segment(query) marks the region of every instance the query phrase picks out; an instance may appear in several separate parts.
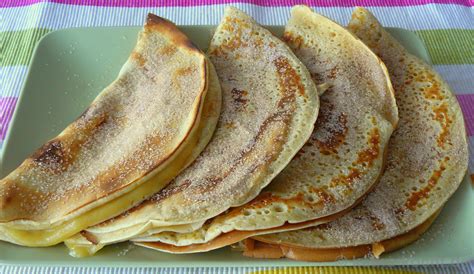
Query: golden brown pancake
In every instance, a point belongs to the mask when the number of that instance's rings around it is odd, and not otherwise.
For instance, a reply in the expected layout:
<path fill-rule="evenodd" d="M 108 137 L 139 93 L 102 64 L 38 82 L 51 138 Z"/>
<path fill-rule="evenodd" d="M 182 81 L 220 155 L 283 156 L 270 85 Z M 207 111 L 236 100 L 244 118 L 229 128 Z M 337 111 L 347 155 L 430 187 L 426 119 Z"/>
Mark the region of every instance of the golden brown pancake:
<path fill-rule="evenodd" d="M 15 170 L 0 182 L 0 239 L 25 246 L 44 246 L 53 245 L 82 230 L 119 214 L 166 186 L 179 172 L 195 159 L 212 135 L 219 114 L 220 100 L 220 88 L 214 90 L 212 101 L 208 100 L 208 78 L 212 68 L 207 59 L 174 24 L 151 13 L 130 57 L 122 68 L 117 79 L 100 93 L 85 112 L 56 137 L 37 150 Z"/>
<path fill-rule="evenodd" d="M 303 6 L 298 6 L 292 9 L 292 15 L 285 29 L 284 38 L 300 60 L 306 65 L 317 85 L 326 83 L 329 87 L 321 97 L 320 113 L 311 137 L 288 165 L 259 196 L 249 203 L 232 209 L 209 221 L 200 229 L 188 233 L 172 232 L 163 232 L 150 236 L 137 237 L 133 240 L 145 246 L 171 252 L 182 253 L 206 251 L 224 246 L 250 236 L 305 227 L 330 221 L 336 218 L 359 202 L 374 186 L 382 172 L 387 144 L 398 120 L 396 104 L 388 73 L 378 57 L 361 41 L 343 27 Z"/>
<path fill-rule="evenodd" d="M 82 236 L 70 240 L 66 244 L 78 254 L 91 255 L 102 245 L 129 239 L 143 233 L 148 234 L 157 231 L 186 231 L 221 213 L 229 208 L 242 205 L 253 199 L 290 161 L 311 135 L 319 108 L 319 99 L 317 89 L 305 67 L 292 52 L 285 43 L 260 26 L 250 17 L 238 9 L 229 7 L 215 33 L 210 44 L 208 54 L 216 69 L 222 87 L 223 97 L 223 106 L 219 122 L 213 138 L 204 151 L 192 165 L 182 173 L 166 188 L 138 206 L 116 218 L 86 230 L 88 236 L 95 239 L 95 243 Z M 190 223 L 193 227 L 186 228 Z"/>
<path fill-rule="evenodd" d="M 375 190 L 358 206 L 345 216 L 327 224 L 306 229 L 254 237 L 258 241 L 277 245 L 281 256 L 298 260 L 325 261 L 345 258 L 357 258 L 371 254 L 378 256 L 382 253 L 400 248 L 416 240 L 432 223 L 445 203 L 459 186 L 467 170 L 468 154 L 465 128 L 462 113 L 458 103 L 450 88 L 430 66 L 418 58 L 412 55 L 387 32 L 370 12 L 363 8 L 357 8 L 354 12 L 348 28 L 367 44 L 387 65 L 394 87 L 400 115 L 399 126 L 391 138 L 388 150 L 387 168 Z M 252 251 L 245 254 L 252 256 Z"/>

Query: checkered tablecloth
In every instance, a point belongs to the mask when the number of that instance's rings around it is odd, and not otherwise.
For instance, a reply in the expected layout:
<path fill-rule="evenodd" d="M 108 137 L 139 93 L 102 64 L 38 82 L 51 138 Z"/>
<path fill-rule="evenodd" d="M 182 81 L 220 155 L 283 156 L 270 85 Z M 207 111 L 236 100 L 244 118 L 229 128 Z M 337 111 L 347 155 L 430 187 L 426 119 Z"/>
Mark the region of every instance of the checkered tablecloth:
<path fill-rule="evenodd" d="M 405 28 L 416 32 L 422 39 L 427 47 L 435 68 L 447 81 L 456 93 L 464 113 L 469 137 L 470 155 L 469 173 L 474 174 L 474 0 L 308 0 L 304 1 L 290 0 L 265 1 L 257 0 L 236 1 L 232 0 L 146 0 L 140 1 L 121 0 L 0 0 L 0 150 L 4 139 L 24 81 L 34 46 L 42 36 L 49 32 L 63 28 L 99 26 L 141 26 L 148 11 L 169 19 L 180 25 L 217 25 L 226 5 L 233 5 L 246 11 L 262 24 L 269 25 L 284 25 L 288 19 L 290 6 L 301 3 L 311 6 L 318 12 L 328 16 L 343 24 L 347 24 L 354 6 L 366 6 L 379 18 L 384 26 Z M 474 273 L 474 262 L 459 265 L 388 268 L 341 268 L 327 267 L 274 269 L 244 268 L 215 268 L 199 269 L 191 268 L 169 269 L 130 268 L 121 269 L 109 268 L 28 267 L 0 266 L 0 272 L 23 273 L 68 273 L 72 272 L 103 273 L 173 273 L 196 272 L 221 273 L 337 273 L 345 272 L 354 273 L 397 273 L 401 271 L 405 273 L 418 272 L 443 273 Z"/>

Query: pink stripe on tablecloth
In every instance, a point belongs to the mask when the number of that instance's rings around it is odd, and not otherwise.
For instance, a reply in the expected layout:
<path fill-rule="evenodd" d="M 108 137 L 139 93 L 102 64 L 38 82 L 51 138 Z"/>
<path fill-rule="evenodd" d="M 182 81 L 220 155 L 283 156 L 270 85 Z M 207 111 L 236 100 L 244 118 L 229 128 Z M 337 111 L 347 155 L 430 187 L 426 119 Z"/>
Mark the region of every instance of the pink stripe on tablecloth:
<path fill-rule="evenodd" d="M 242 0 L 238 1 L 234 0 L 147 0 L 141 1 L 119 0 L 0 0 L 0 8 L 22 6 L 43 2 L 49 2 L 73 5 L 107 6 L 112 7 L 143 7 L 172 6 L 195 6 L 219 4 L 244 3 L 248 3 L 263 6 L 291 6 L 297 4 L 304 4 L 312 6 L 330 7 L 331 6 L 347 7 L 358 6 L 406 6 L 430 4 L 456 4 L 466 6 L 474 6 L 474 0 L 277 0 L 273 1 L 251 0 Z"/>
<path fill-rule="evenodd" d="M 468 136 L 474 136 L 474 94 L 459 94 L 455 96 L 457 97 L 464 115 L 466 126 L 466 128 Z"/>
<path fill-rule="evenodd" d="M 5 98 L 0 98 L 0 140 L 4 140 L 7 132 L 8 126 L 10 122 L 17 102 L 17 98 L 15 97 L 3 97 Z"/>

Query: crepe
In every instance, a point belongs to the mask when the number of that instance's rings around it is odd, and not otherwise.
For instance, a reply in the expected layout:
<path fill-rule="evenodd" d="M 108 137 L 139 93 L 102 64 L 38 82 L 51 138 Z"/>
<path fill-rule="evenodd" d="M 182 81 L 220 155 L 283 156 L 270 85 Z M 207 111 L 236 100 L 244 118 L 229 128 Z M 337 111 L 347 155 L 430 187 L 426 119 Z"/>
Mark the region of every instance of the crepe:
<path fill-rule="evenodd" d="M 306 144 L 292 161 L 258 197 L 246 205 L 233 209 L 207 222 L 204 227 L 191 233 L 164 232 L 150 236 L 144 236 L 134 239 L 139 245 L 175 253 L 185 253 L 207 251 L 231 244 L 250 236 L 275 231 L 284 231 L 330 221 L 339 216 L 359 202 L 364 195 L 373 187 L 382 171 L 384 160 L 384 152 L 392 132 L 398 121 L 397 109 L 391 84 L 385 67 L 372 51 L 362 42 L 344 28 L 329 19 L 315 13 L 305 6 L 297 6 L 292 9 L 292 15 L 285 29 L 284 38 L 298 57 L 308 68 L 316 84 L 327 83 L 329 87 L 322 96 L 320 112 L 313 134 Z"/>
<path fill-rule="evenodd" d="M 258 243 L 251 243 L 244 254 L 255 257 L 285 257 L 298 260 L 329 261 L 345 258 L 355 258 L 370 255 L 378 257 L 381 253 L 398 249 L 418 239 L 430 226 L 445 203 L 458 187 L 467 170 L 468 156 L 466 133 L 461 110 L 455 97 L 448 86 L 431 67 L 418 58 L 408 53 L 380 24 L 370 12 L 362 8 L 357 8 L 354 12 L 348 28 L 364 41 L 387 65 L 395 88 L 395 92 L 400 112 L 399 126 L 390 141 L 387 168 L 383 175 L 379 184 L 362 204 L 340 219 L 322 226 L 296 231 L 255 237 Z"/>
<path fill-rule="evenodd" d="M 133 233 L 168 229 L 173 231 L 178 225 L 180 230 L 185 229 L 187 224 L 199 224 L 231 207 L 242 205 L 254 198 L 289 162 L 311 135 L 319 108 L 319 99 L 316 87 L 306 69 L 286 45 L 267 30 L 261 27 L 250 17 L 238 9 L 229 6 L 211 41 L 208 54 L 216 69 L 222 86 L 223 100 L 222 111 L 214 137 L 198 159 L 166 188 L 147 201 L 118 217 L 87 230 L 66 242 L 75 257 L 89 255 L 97 251 L 102 245 L 125 240 L 131 237 Z"/>
<path fill-rule="evenodd" d="M 194 160 L 210 138 L 217 122 L 220 104 L 220 90 L 218 85 L 208 92 L 208 77 L 213 71 L 205 55 L 173 24 L 151 13 L 133 51 L 114 82 L 102 91 L 85 112 L 56 137 L 44 145 L 23 162 L 20 166 L 0 182 L 0 239 L 21 245 L 32 246 L 47 246 L 56 244 L 90 226 L 115 216 L 135 205 L 167 185 L 180 171 Z"/>

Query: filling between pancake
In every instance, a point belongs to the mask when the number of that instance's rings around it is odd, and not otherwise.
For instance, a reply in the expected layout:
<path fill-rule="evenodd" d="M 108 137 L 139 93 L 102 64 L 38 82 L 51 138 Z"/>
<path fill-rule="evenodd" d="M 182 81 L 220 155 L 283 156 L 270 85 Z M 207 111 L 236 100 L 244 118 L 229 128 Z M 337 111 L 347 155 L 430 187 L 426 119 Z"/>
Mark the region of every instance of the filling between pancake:
<path fill-rule="evenodd" d="M 51 228 L 40 230 L 29 230 L 17 229 L 4 226 L 0 228 L 0 233 L 2 233 L 13 242 L 18 244 L 32 247 L 49 246 L 54 245 L 63 241 L 84 229 L 117 215 L 123 212 L 149 196 L 165 187 L 183 168 L 190 164 L 195 158 L 191 157 L 197 144 L 202 137 L 206 125 L 210 116 L 207 114 L 212 111 L 213 103 L 209 96 L 205 96 L 203 105 L 197 120 L 199 124 L 193 129 L 187 139 L 182 145 L 182 149 L 166 166 L 163 170 L 141 185 L 127 193 L 103 205 L 93 209 L 73 219 Z M 69 247 L 75 252 L 76 247 Z M 81 255 L 81 250 L 77 251 Z"/>

